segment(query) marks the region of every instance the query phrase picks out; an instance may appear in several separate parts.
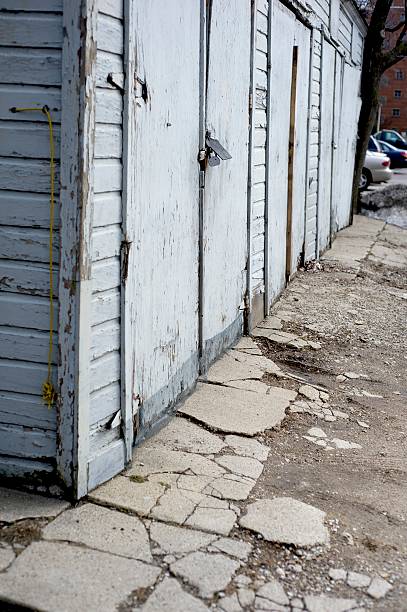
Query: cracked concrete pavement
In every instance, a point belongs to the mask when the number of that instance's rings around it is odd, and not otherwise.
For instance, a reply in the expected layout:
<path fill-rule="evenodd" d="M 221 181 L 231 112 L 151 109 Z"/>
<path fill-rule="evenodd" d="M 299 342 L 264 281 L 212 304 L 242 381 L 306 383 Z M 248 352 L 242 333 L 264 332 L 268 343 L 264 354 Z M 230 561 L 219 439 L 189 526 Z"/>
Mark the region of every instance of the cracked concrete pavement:
<path fill-rule="evenodd" d="M 0 499 L 0 608 L 48 611 L 110 611 L 239 612 L 252 610 L 326 612 L 374 610 L 407 611 L 406 572 L 407 548 L 405 446 L 407 421 L 405 380 L 406 340 L 402 333 L 407 303 L 407 239 L 404 231 L 364 218 L 356 218 L 354 226 L 340 233 L 323 265 L 300 272 L 264 322 L 227 352 L 209 370 L 166 427 L 136 449 L 131 467 L 97 489 L 76 507 L 32 493 L 1 490 Z"/>

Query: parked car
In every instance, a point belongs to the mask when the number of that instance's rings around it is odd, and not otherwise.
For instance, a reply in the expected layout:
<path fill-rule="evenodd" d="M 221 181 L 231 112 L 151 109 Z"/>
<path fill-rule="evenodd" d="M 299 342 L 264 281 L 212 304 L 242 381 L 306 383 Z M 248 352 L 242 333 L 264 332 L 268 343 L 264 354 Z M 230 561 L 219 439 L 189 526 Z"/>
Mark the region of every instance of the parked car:
<path fill-rule="evenodd" d="M 392 172 L 390 168 L 390 159 L 384 153 L 368 149 L 366 153 L 365 162 L 362 172 L 359 187 L 360 190 L 366 190 L 371 183 L 377 183 L 386 182 L 390 180 L 392 176 Z"/>
<path fill-rule="evenodd" d="M 370 136 L 368 144 L 368 150 L 370 151 L 381 152 L 379 153 L 383 152 L 380 144 L 378 140 L 372 136 Z"/>
<path fill-rule="evenodd" d="M 392 145 L 399 149 L 407 150 L 407 142 L 397 131 L 393 130 L 382 130 L 373 135 L 378 140 Z"/>
<path fill-rule="evenodd" d="M 382 141 L 378 141 L 380 145 L 382 152 L 387 155 L 390 159 L 390 168 L 403 168 L 407 167 L 407 151 L 399 149 L 396 147 L 388 143 Z"/>

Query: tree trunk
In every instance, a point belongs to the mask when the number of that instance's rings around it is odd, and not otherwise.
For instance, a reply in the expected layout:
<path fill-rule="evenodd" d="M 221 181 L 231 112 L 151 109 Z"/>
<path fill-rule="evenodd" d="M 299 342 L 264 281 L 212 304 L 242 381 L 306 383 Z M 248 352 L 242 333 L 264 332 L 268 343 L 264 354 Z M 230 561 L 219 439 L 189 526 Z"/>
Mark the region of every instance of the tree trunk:
<path fill-rule="evenodd" d="M 391 5 L 393 0 L 376 0 L 373 12 L 371 16 L 364 47 L 361 81 L 361 95 L 362 103 L 359 118 L 352 193 L 352 213 L 360 212 L 359 191 L 359 184 L 369 140 L 375 121 L 379 99 L 379 90 L 380 80 L 385 68 L 382 50 L 384 35 L 384 30 Z"/>
<path fill-rule="evenodd" d="M 369 79 L 365 79 L 364 87 L 365 91 L 361 91 L 362 102 L 359 116 L 357 138 L 352 194 L 352 210 L 354 214 L 360 212 L 359 184 L 368 146 L 369 138 L 372 132 L 376 118 L 378 106 L 379 87 L 381 74 L 371 74 Z"/>

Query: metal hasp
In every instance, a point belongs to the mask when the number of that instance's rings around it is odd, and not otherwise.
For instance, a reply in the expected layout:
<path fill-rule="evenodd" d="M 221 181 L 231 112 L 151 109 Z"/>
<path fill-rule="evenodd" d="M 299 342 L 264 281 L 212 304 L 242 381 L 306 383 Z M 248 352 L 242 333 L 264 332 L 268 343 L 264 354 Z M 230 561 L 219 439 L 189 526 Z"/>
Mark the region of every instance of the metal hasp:
<path fill-rule="evenodd" d="M 221 160 L 225 161 L 232 158 L 230 154 L 220 143 L 217 139 L 211 138 L 209 133 L 207 133 L 206 138 L 206 142 L 208 162 L 209 166 L 218 166 Z"/>

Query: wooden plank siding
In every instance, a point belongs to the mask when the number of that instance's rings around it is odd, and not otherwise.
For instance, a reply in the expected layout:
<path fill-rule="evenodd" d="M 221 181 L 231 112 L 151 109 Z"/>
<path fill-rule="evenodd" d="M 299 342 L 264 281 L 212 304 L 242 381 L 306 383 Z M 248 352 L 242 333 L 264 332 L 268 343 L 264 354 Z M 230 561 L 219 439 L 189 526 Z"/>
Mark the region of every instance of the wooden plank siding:
<path fill-rule="evenodd" d="M 91 251 L 92 255 L 92 285 L 90 359 L 89 476 L 89 488 L 94 487 L 98 479 L 105 480 L 103 461 L 110 468 L 109 449 L 120 442 L 122 428 L 109 429 L 109 422 L 120 409 L 120 288 L 121 284 L 120 269 L 120 252 L 122 237 L 122 164 L 123 136 L 122 132 L 123 98 L 122 93 L 108 82 L 108 74 L 124 74 L 123 55 L 123 0 L 101 0 L 98 7 L 97 30 L 96 124 L 95 129 L 94 174 L 94 204 Z M 123 455 L 116 453 L 122 463 Z"/>
<path fill-rule="evenodd" d="M 310 133 L 309 138 L 308 163 L 308 174 L 306 208 L 305 237 L 305 261 L 315 259 L 317 246 L 317 217 L 318 195 L 319 165 L 319 141 L 320 119 L 321 76 L 322 39 L 320 32 L 315 32 L 314 37 L 314 43 L 312 55 L 311 103 Z"/>
<path fill-rule="evenodd" d="M 352 45 L 352 40 L 353 24 L 351 18 L 341 5 L 339 16 L 338 41 L 348 53 L 351 53 Z"/>
<path fill-rule="evenodd" d="M 48 473 L 54 469 L 56 450 L 56 408 L 48 409 L 42 402 L 42 383 L 46 380 L 49 336 L 49 294 L 50 162 L 49 130 L 46 116 L 40 112 L 12 113 L 10 107 L 39 107 L 48 105 L 53 120 L 56 164 L 56 186 L 59 180 L 61 97 L 62 0 L 39 0 L 35 2 L 27 0 L 3 0 L 0 15 L 0 375 L 0 477 L 40 471 Z M 58 312 L 59 211 L 57 190 L 55 197 L 55 214 L 53 251 L 54 267 L 54 312 Z M 55 330 L 53 342 L 53 379 L 56 386 L 57 335 Z"/>
<path fill-rule="evenodd" d="M 251 297 L 253 302 L 259 294 L 264 294 L 265 288 L 265 226 L 266 188 L 267 128 L 268 67 L 270 59 L 268 55 L 269 47 L 269 29 L 268 25 L 269 11 L 269 4 L 267 0 L 257 2 L 256 8 L 257 12 L 255 22 L 256 28 L 255 32 L 254 67 L 253 115 L 254 126 L 252 164 L 251 217 Z M 256 311 L 252 314 L 256 317 Z"/>

